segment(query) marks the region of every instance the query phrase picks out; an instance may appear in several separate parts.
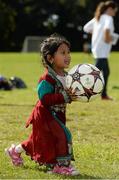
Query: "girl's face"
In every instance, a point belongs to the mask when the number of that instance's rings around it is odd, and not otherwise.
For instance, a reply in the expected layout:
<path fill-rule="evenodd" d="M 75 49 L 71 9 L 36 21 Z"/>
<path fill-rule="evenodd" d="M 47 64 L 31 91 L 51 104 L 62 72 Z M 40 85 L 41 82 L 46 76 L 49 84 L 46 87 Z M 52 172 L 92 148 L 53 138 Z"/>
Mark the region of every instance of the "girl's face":
<path fill-rule="evenodd" d="M 69 67 L 70 61 L 71 60 L 70 51 L 69 47 L 64 43 L 62 44 L 61 44 L 57 50 L 52 58 L 52 65 L 54 70 L 58 73 L 58 72 L 60 73 L 64 71 L 64 69 Z"/>
<path fill-rule="evenodd" d="M 108 8 L 109 15 L 111 16 L 115 16 L 118 10 L 118 8 L 112 9 L 114 8 L 109 7 L 111 8 Z"/>

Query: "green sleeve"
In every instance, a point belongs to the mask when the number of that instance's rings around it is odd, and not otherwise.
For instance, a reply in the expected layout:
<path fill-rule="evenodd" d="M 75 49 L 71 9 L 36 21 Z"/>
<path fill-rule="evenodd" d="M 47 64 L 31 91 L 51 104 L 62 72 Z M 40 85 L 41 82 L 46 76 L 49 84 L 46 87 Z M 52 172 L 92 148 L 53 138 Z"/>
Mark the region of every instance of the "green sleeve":
<path fill-rule="evenodd" d="M 45 80 L 43 80 L 38 84 L 37 88 L 38 94 L 39 99 L 43 99 L 41 98 L 46 94 L 53 93 L 54 92 L 54 88 L 53 87 L 50 83 Z"/>

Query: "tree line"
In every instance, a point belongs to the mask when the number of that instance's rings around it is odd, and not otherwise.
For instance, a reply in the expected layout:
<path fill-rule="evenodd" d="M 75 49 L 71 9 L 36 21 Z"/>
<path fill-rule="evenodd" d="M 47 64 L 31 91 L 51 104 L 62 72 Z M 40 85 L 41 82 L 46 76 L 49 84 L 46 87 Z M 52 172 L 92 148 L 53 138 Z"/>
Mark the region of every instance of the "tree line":
<path fill-rule="evenodd" d="M 96 1 L 88 0 L 32 0 L 0 0 L 0 51 L 4 52 L 7 51 L 21 51 L 23 44 L 23 42 L 26 36 L 46 36 L 56 32 L 66 37 L 71 43 L 73 51 L 82 51 L 82 44 L 91 37 L 85 36 L 82 28 L 84 24 L 94 16 L 94 12 L 96 7 L 100 0 L 94 0 Z M 119 12 L 115 18 L 115 22 L 116 32 L 119 32 Z M 118 43 L 114 50 L 119 50 L 119 43 Z"/>

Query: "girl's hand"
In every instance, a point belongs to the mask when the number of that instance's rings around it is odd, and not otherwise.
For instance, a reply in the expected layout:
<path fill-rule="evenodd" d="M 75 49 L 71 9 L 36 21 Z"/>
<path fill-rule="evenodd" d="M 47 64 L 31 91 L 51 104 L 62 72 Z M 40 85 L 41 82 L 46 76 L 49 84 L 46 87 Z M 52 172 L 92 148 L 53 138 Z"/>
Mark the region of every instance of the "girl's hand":
<path fill-rule="evenodd" d="M 70 97 L 72 101 L 76 101 L 78 97 L 79 99 L 79 97 L 80 96 L 76 95 L 76 91 L 71 88 L 67 89 L 65 89 L 67 93 Z"/>

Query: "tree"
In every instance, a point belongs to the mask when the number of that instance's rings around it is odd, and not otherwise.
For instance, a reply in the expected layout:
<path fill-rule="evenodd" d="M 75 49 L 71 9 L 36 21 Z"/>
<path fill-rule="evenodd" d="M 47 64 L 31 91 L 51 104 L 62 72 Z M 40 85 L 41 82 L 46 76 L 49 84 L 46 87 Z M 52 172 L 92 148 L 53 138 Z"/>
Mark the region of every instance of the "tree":
<path fill-rule="evenodd" d="M 12 46 L 11 35 L 15 30 L 16 25 L 15 22 L 15 15 L 16 15 L 12 8 L 4 3 L 6 2 L 4 2 L 0 1 L 0 41 L 1 39 L 0 45 L 0 49 L 1 51 L 8 50 L 9 50 L 9 47 Z"/>
<path fill-rule="evenodd" d="M 45 35 L 46 36 L 56 32 L 65 36 L 71 42 L 72 46 L 72 50 L 78 50 L 76 51 L 82 50 L 82 45 L 84 40 L 83 37 L 83 30 L 82 28 L 85 23 L 94 16 L 94 13 L 96 6 L 101 0 L 95 0 L 92 4 L 91 0 L 54 0 L 42 0 L 44 1 L 38 0 L 0 0 L 0 36 L 1 42 L 0 47 L 0 51 L 19 51 L 22 49 L 22 45 L 25 37 L 30 35 L 41 36 Z M 117 32 L 119 28 L 119 15 L 116 19 Z"/>

